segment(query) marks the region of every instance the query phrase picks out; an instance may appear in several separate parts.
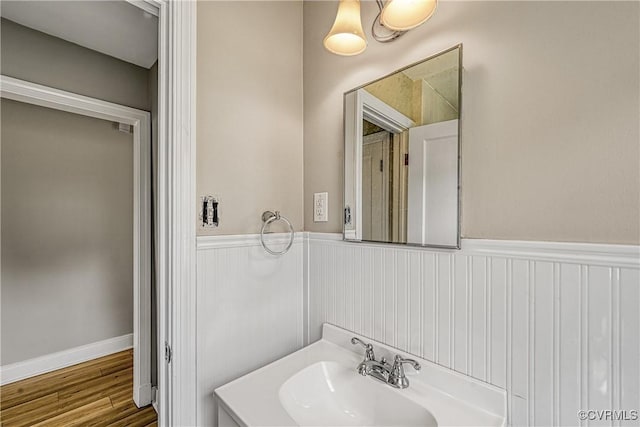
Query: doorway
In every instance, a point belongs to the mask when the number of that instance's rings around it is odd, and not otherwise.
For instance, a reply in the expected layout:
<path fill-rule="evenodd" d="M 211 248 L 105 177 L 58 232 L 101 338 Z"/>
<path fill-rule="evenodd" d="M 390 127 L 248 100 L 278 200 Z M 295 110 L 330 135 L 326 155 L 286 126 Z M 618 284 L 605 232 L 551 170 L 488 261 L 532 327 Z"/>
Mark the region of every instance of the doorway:
<path fill-rule="evenodd" d="M 196 416 L 195 404 L 196 360 L 195 303 L 195 233 L 196 225 L 195 198 L 195 111 L 196 1 L 175 2 L 164 0 L 126 0 L 130 4 L 158 18 L 158 53 L 157 176 L 156 257 L 158 346 L 156 351 L 158 361 L 156 402 L 159 425 L 194 425 Z M 123 2 L 68 2 L 75 5 L 91 3 L 109 5 Z M 3 14 L 9 2 L 3 2 Z M 44 22 L 49 23 L 55 21 L 47 17 Z M 97 14 L 89 22 L 96 23 Z M 28 4 L 32 2 L 13 2 L 17 4 Z M 3 60 L 3 71 L 8 63 Z"/>
<path fill-rule="evenodd" d="M 7 220 L 14 220 L 19 233 L 9 253 L 18 263 L 31 257 L 32 261 L 20 270 L 26 272 L 27 280 L 19 282 L 26 274 L 3 278 L 4 289 L 19 289 L 24 292 L 41 283 L 24 302 L 38 300 L 44 304 L 63 293 L 64 284 L 69 294 L 61 300 L 60 317 L 75 309 L 67 329 L 80 322 L 78 331 L 61 335 L 67 340 L 77 340 L 81 329 L 91 336 L 100 316 L 92 303 L 99 307 L 104 299 L 113 296 L 112 288 L 92 289 L 87 277 L 97 282 L 128 262 L 121 248 L 130 242 L 130 268 L 117 272 L 119 278 L 129 270 L 133 305 L 132 334 L 98 341 L 90 339 L 88 343 L 67 348 L 55 338 L 50 338 L 52 351 L 34 350 L 35 343 L 26 341 L 26 357 L 2 365 L 2 385 L 109 354 L 133 346 L 133 400 L 139 407 L 151 404 L 151 224 L 150 113 L 8 77 L 1 76 L 3 102 L 26 121 L 37 117 L 58 127 L 51 135 L 26 123 L 16 126 L 12 135 L 18 141 L 4 141 L 15 160 L 10 166 L 3 151 L 3 197 L 8 184 L 14 184 L 6 197 L 12 197 L 10 206 L 4 204 L 3 230 L 8 228 Z M 64 325 L 50 323 L 51 316 L 37 317 L 41 311 L 36 307 L 26 318 L 41 323 L 34 325 L 36 331 L 47 326 L 59 331 Z M 77 138 L 65 123 L 80 127 L 89 138 Z M 109 213 L 114 204 L 124 205 L 115 212 L 125 212 L 125 218 L 114 219 Z M 117 323 L 117 301 L 109 311 Z M 129 157 L 128 171 L 116 172 Z M 52 275 L 60 278 L 59 286 L 51 286 Z M 86 259 L 81 257 L 93 249 L 97 255 Z M 24 220 L 16 209 L 16 205 L 25 209 Z M 29 165 L 29 153 L 40 160 Z M 37 270 L 43 264 L 51 269 L 48 273 Z M 6 327 L 17 328 L 20 324 L 3 322 Z M 83 300 L 89 307 L 78 306 L 78 300 Z M 55 305 L 48 308 L 50 314 L 57 312 Z M 47 222 L 55 217 L 60 220 L 58 224 Z M 117 188 L 126 182 L 132 185 L 128 188 Z M 71 304 L 65 311 L 64 304 L 71 299 Z M 25 252 L 16 254 L 16 245 Z M 73 250 L 69 252 L 61 250 L 67 246 Z M 6 231 L 3 235 L 3 247 L 7 236 Z M 31 244 L 25 244 L 27 233 Z M 126 283 L 120 286 L 126 294 Z M 53 192 L 55 199 L 46 199 Z M 18 180 L 22 186 L 16 191 Z M 114 281 L 106 280 L 108 287 Z"/>
<path fill-rule="evenodd" d="M 152 363 L 151 302 L 151 192 L 151 94 L 158 91 L 157 77 L 153 88 L 151 75 L 158 57 L 158 20 L 156 15 L 129 2 L 8 2 L 2 4 L 2 55 L 3 65 L 2 90 L 3 98 L 55 111 L 58 116 L 76 117 L 74 123 L 107 121 L 115 128 L 111 135 L 130 138 L 128 167 L 129 183 L 121 186 L 129 201 L 125 236 L 118 236 L 116 231 L 102 238 L 89 238 L 113 221 L 110 209 L 119 204 L 96 192 L 85 190 L 83 197 L 75 201 L 68 195 L 49 202 L 57 207 L 75 203 L 75 211 L 68 214 L 67 218 L 104 219 L 78 234 L 88 248 L 107 242 L 128 239 L 128 251 L 124 242 L 112 257 L 121 259 L 121 263 L 108 270 L 119 270 L 119 279 L 111 281 L 114 289 L 127 278 L 129 288 L 128 300 L 112 304 L 111 314 L 116 320 L 110 323 L 111 333 L 82 340 L 73 326 L 68 328 L 73 340 L 65 345 L 61 342 L 52 349 L 62 349 L 68 355 L 53 362 L 52 353 L 41 354 L 50 362 L 41 362 L 39 368 L 24 359 L 20 374 L 13 364 L 3 367 L 3 382 L 7 382 L 8 372 L 16 372 L 14 378 L 39 372 L 117 350 L 126 345 L 122 328 L 113 327 L 128 318 L 129 346 L 133 346 L 133 399 L 140 407 L 151 403 L 153 397 L 151 379 Z M 92 319 L 103 317 L 97 309 L 86 308 L 85 316 L 76 315 L 75 321 L 89 329 L 100 330 L 100 326 L 92 324 Z M 97 180 L 90 175 L 104 165 L 98 163 L 91 168 L 87 157 L 76 154 L 80 164 L 91 171 L 85 181 Z M 101 292 L 89 292 L 91 285 L 76 290 L 76 294 L 86 293 L 95 296 Z M 104 302 L 110 301 L 113 296 L 103 289 L 101 296 Z M 71 193 L 72 182 L 66 181 L 62 193 Z M 60 270 L 71 272 L 78 268 L 71 263 Z M 85 213 L 95 206 L 103 207 L 99 212 Z M 69 235 L 81 230 L 79 219 L 77 230 L 67 230 Z M 118 173 L 119 167 L 112 165 L 113 173 Z M 79 260 L 86 254 L 77 250 Z M 120 316 L 112 315 L 118 310 L 124 311 Z M 117 345 L 110 341 L 122 337 Z M 63 128 L 51 133 L 62 134 Z M 97 345 L 107 340 L 111 343 Z"/>

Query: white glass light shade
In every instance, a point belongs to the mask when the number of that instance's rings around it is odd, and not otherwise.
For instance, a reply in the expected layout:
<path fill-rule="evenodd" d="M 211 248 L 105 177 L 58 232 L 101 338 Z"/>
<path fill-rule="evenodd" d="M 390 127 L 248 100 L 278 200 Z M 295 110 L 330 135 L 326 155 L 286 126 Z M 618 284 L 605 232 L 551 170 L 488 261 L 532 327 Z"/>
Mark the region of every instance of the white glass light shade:
<path fill-rule="evenodd" d="M 359 0 L 340 0 L 338 10 L 335 21 L 329 33 L 325 38 L 323 43 L 326 49 L 335 54 L 347 56 L 356 55 L 362 52 L 366 49 L 367 43 L 361 22 L 360 11 L 360 4 Z"/>
<path fill-rule="evenodd" d="M 382 24 L 389 29 L 397 31 L 405 31 L 417 27 L 429 19 L 433 14 L 437 5 L 437 0 L 390 0 L 383 10 L 381 16 Z"/>

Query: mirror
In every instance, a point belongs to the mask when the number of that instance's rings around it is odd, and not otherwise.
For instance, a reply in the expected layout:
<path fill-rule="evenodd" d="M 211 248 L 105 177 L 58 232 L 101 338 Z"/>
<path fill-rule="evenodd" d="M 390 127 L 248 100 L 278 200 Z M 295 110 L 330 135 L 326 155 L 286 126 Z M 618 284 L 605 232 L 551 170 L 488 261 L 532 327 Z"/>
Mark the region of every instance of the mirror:
<path fill-rule="evenodd" d="M 346 93 L 344 97 L 345 131 L 345 173 L 344 240 L 364 241 L 450 248 L 460 248 L 459 218 L 460 126 L 462 57 L 462 44 Z"/>

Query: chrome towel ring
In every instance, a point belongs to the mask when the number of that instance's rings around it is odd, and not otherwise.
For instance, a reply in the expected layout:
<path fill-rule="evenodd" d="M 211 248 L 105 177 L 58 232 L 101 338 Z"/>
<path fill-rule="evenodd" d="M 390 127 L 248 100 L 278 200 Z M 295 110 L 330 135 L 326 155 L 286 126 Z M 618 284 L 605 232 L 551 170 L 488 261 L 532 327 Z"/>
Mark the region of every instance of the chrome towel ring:
<path fill-rule="evenodd" d="M 263 226 L 262 226 L 260 234 L 260 240 L 263 247 L 266 252 L 272 255 L 282 255 L 288 252 L 292 245 L 294 240 L 294 229 L 291 223 L 288 219 L 283 216 L 281 216 L 279 211 L 275 211 L 275 213 L 270 211 L 265 211 L 262 215 Z M 270 224 L 279 220 L 284 222 L 288 225 L 290 236 L 289 241 L 286 247 L 281 251 L 274 251 L 267 246 L 264 240 L 265 231 Z"/>

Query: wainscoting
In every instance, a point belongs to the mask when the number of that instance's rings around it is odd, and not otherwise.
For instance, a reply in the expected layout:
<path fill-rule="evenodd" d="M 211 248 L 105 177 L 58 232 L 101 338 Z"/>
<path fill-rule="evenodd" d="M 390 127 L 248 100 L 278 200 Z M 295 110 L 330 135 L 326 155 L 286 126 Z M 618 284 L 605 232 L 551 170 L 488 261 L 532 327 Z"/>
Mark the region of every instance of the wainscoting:
<path fill-rule="evenodd" d="M 511 425 L 580 425 L 577 414 L 578 409 L 640 409 L 640 247 L 632 246 L 501 241 L 464 240 L 461 252 L 349 243 L 336 234 L 298 233 L 291 251 L 281 258 L 265 254 L 257 236 L 198 237 L 197 323 L 198 343 L 198 425 L 213 425 L 215 418 L 213 389 L 320 338 L 322 322 L 334 324 L 507 389 Z M 274 245 L 286 236 L 271 236 Z"/>
<path fill-rule="evenodd" d="M 578 409 L 640 409 L 640 248 L 633 246 L 501 241 L 463 240 L 462 251 L 441 251 L 343 242 L 340 235 L 308 233 L 307 272 L 308 311 L 305 323 L 310 341 L 318 340 L 322 322 L 334 324 L 507 389 L 510 423 L 514 425 L 579 425 Z"/>
<path fill-rule="evenodd" d="M 215 425 L 216 411 L 213 394 L 215 388 L 301 348 L 303 344 L 303 234 L 297 232 L 293 245 L 288 253 L 280 257 L 267 254 L 260 245 L 259 236 L 251 235 L 198 237 L 197 242 L 197 392 L 197 425 L 202 426 Z M 274 234 L 268 237 L 268 244 L 279 250 L 286 240 L 287 235 Z"/>

